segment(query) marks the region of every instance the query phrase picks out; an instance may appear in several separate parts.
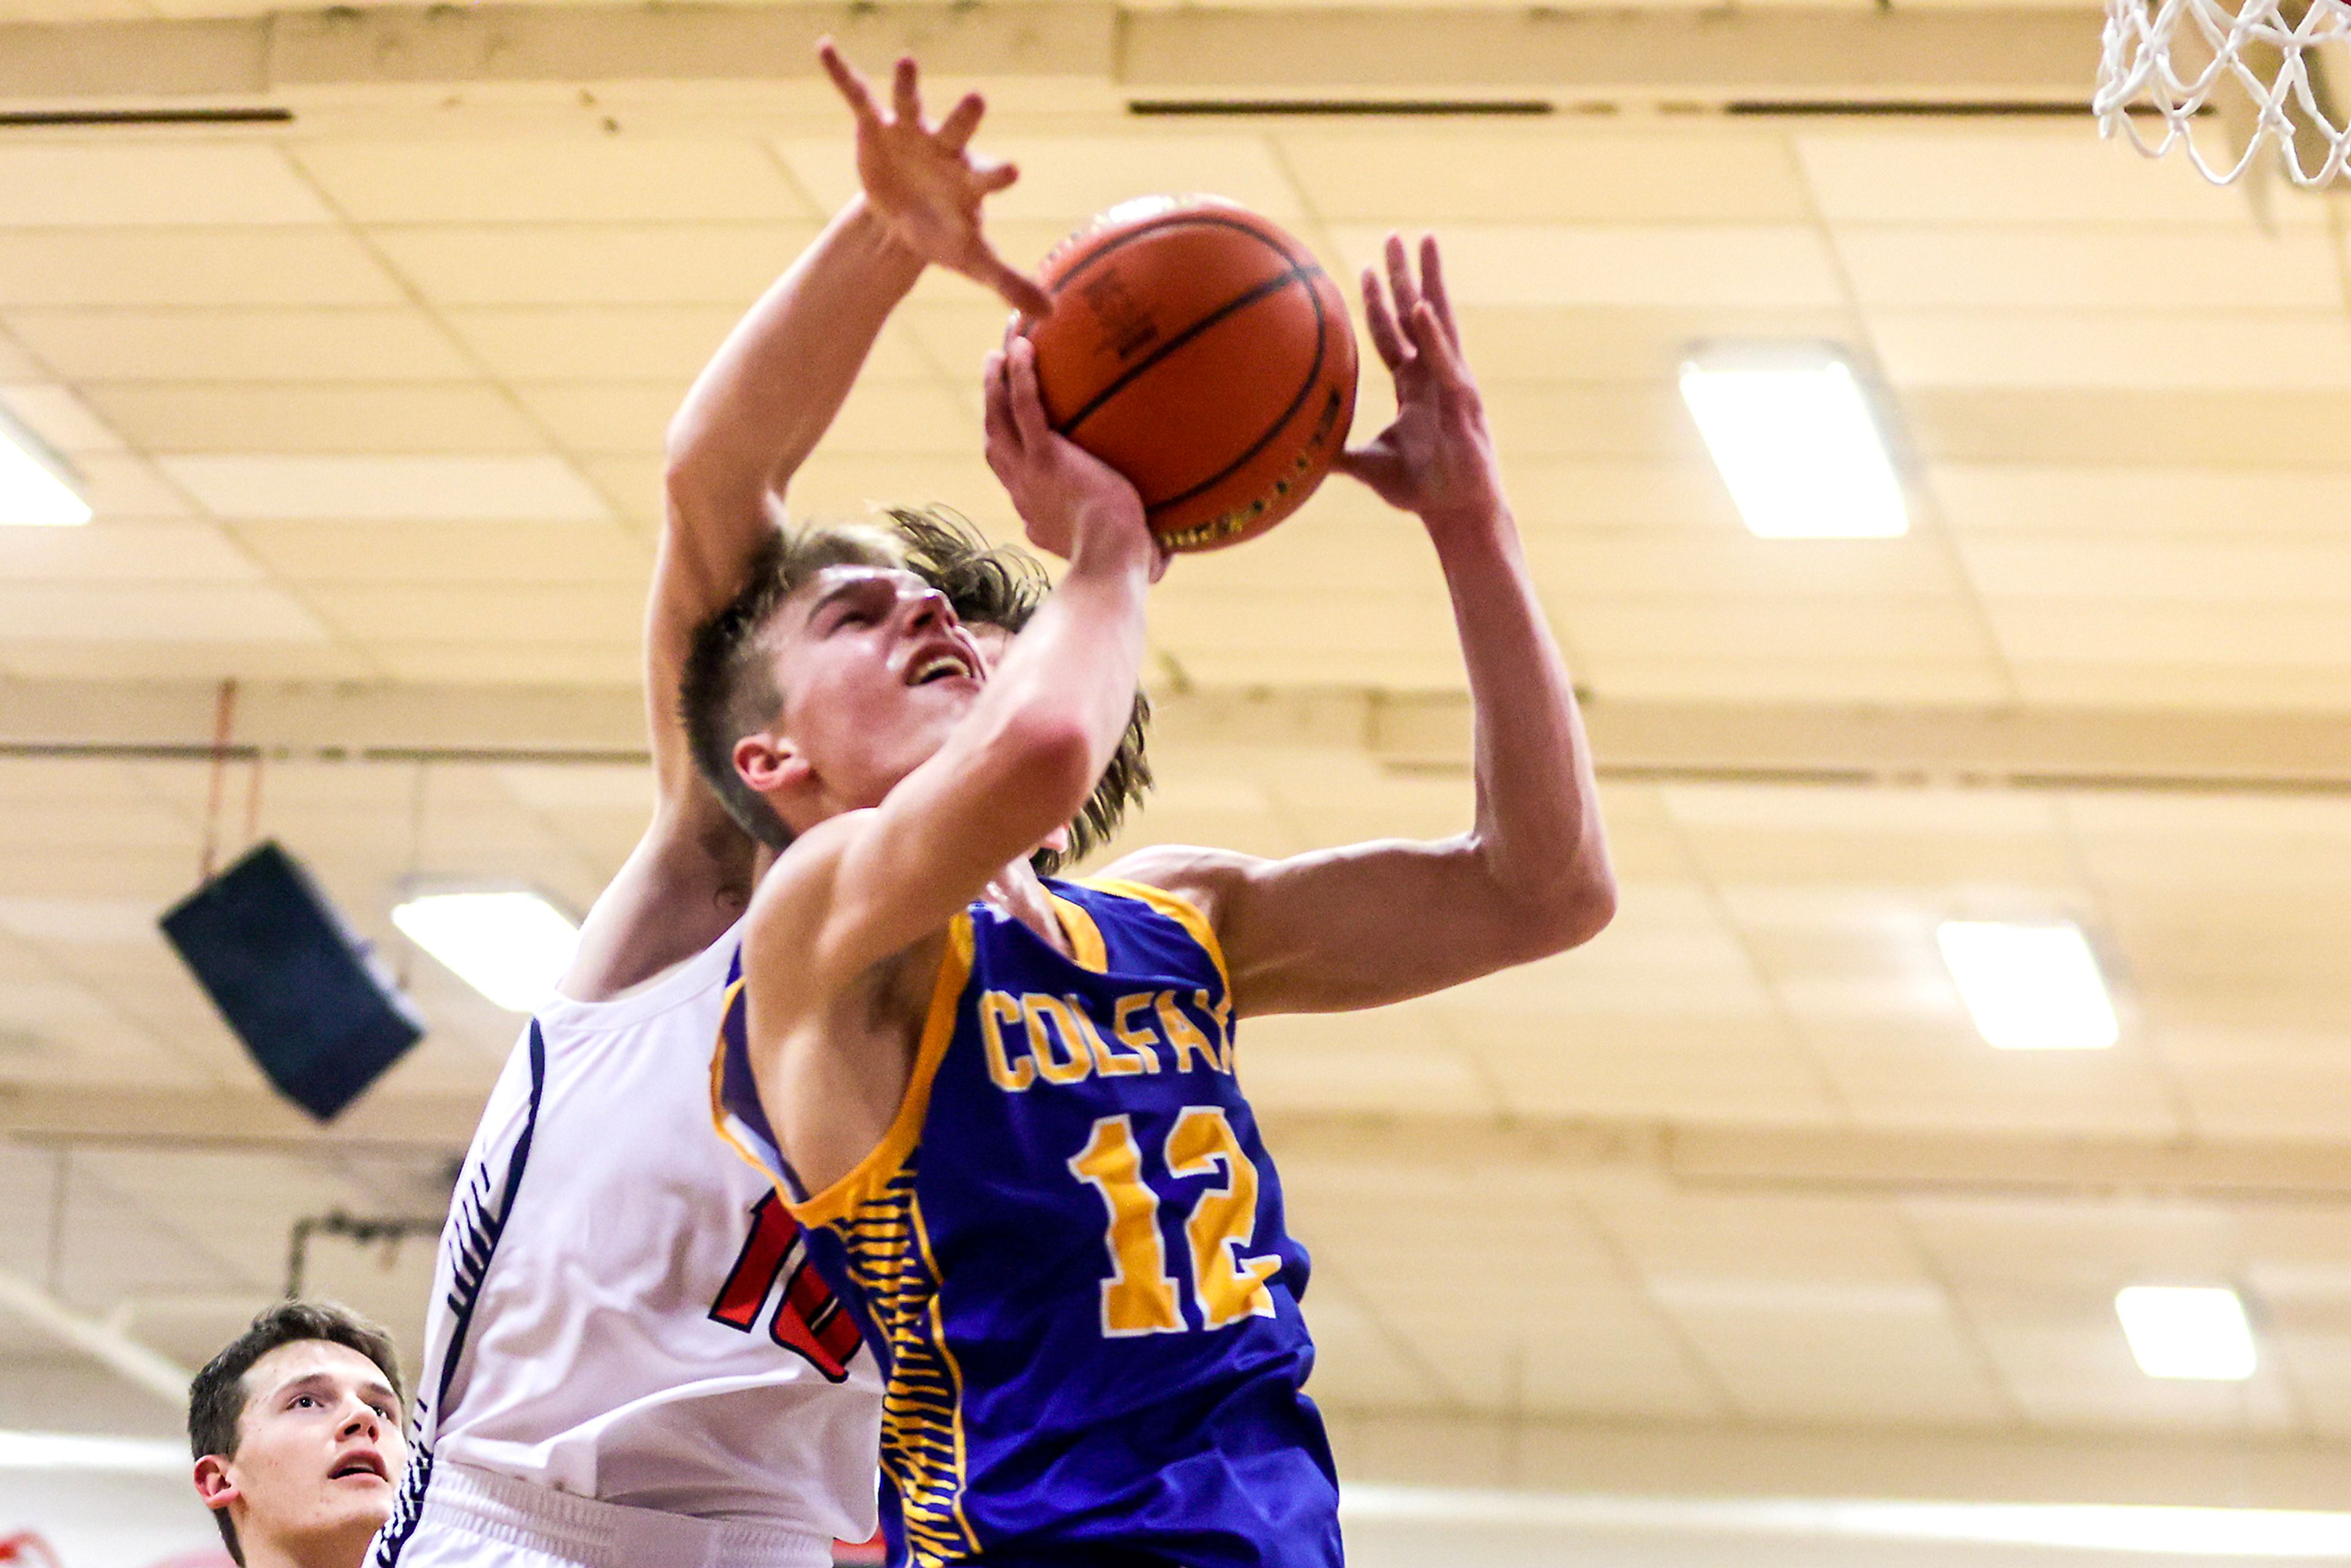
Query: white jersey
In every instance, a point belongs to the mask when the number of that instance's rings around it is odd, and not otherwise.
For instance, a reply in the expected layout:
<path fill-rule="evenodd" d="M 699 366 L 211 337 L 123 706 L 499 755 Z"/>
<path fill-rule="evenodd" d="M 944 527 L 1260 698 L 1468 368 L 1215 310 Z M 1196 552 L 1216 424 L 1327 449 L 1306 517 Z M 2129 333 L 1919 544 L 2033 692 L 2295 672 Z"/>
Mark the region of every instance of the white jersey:
<path fill-rule="evenodd" d="M 416 1524 L 436 1461 L 621 1507 L 860 1541 L 873 1532 L 881 1385 L 873 1356 L 808 1260 L 796 1224 L 766 1181 L 731 1150 L 712 1124 L 712 1062 L 736 936 L 732 934 L 641 992 L 607 1003 L 553 1000 L 527 1028 L 489 1099 L 444 1226 L 415 1398 L 413 1460 L 376 1556 L 390 1564 Z"/>

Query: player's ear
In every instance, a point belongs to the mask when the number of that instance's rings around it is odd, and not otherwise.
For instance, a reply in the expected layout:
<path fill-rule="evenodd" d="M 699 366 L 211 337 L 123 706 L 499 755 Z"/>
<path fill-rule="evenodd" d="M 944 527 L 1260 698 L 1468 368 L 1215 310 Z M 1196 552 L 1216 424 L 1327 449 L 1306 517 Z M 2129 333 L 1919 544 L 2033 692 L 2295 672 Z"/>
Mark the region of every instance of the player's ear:
<path fill-rule="evenodd" d="M 1073 841 L 1073 836 L 1071 828 L 1065 826 L 1055 829 L 1043 841 L 1040 847 L 1060 855 L 1068 855 Z"/>
<path fill-rule="evenodd" d="M 207 1455 L 194 1461 L 193 1479 L 200 1500 L 208 1509 L 217 1511 L 227 1508 L 241 1497 L 241 1492 L 228 1472 L 226 1460 L 216 1455 Z"/>
<path fill-rule="evenodd" d="M 764 795 L 781 790 L 789 791 L 803 786 L 814 773 L 811 766 L 787 737 L 761 731 L 737 739 L 730 757 L 738 774 L 749 787 Z"/>

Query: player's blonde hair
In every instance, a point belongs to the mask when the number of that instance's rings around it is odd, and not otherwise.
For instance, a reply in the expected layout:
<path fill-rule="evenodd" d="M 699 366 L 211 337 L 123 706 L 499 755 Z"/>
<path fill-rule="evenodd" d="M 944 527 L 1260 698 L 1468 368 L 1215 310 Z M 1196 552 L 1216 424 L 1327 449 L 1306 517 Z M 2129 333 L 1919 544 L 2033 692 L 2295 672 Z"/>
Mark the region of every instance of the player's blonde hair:
<path fill-rule="evenodd" d="M 782 607 L 828 567 L 859 565 L 911 570 L 945 594 L 960 620 L 1019 632 L 1050 589 L 1050 580 L 1034 558 L 1015 547 L 990 544 L 967 521 L 944 507 L 888 507 L 878 524 L 824 524 L 779 532 L 759 554 L 737 596 L 697 631 L 681 681 L 680 707 L 696 765 L 731 816 L 757 841 L 779 851 L 791 841 L 792 832 L 770 805 L 741 778 L 732 760 L 736 741 L 768 726 L 782 710 L 785 695 L 775 685 L 765 633 Z M 1141 692 L 1117 752 L 1071 828 L 1071 859 L 1081 858 L 1109 841 L 1131 806 L 1139 802 L 1153 782 L 1146 752 L 1149 704 Z M 1040 872 L 1055 871 L 1065 857 L 1044 850 L 1036 858 Z"/>

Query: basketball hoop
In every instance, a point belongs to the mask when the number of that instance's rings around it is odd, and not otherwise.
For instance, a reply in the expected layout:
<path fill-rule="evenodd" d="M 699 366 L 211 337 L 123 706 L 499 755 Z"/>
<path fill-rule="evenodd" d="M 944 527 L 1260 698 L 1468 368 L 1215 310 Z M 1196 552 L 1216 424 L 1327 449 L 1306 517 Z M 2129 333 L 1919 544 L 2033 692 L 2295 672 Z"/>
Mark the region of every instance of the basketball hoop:
<path fill-rule="evenodd" d="M 2150 157 L 2184 142 L 2189 161 L 2209 181 L 2228 184 L 2244 174 L 2265 146 L 2276 145 L 2284 172 L 2298 186 L 2321 187 L 2340 178 L 2351 155 L 2351 127 L 2333 101 L 2324 61 L 2332 55 L 2338 69 L 2351 67 L 2351 0 L 2107 0 L 2099 85 L 2092 104 L 2104 137 L 2124 136 Z M 2193 120 L 2216 116 L 2228 141 L 2226 155 L 2215 160 L 2190 132 Z"/>

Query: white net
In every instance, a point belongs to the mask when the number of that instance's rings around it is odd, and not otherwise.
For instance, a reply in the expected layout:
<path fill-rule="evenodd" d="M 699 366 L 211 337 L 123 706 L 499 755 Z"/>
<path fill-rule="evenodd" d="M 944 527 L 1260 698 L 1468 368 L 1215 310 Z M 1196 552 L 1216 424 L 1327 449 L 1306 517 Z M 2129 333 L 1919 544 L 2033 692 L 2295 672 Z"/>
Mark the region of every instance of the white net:
<path fill-rule="evenodd" d="M 2326 185 L 2341 176 L 2351 155 L 2351 131 L 2328 89 L 2326 59 L 2351 64 L 2351 0 L 2108 0 L 2099 84 L 2094 105 L 2103 136 L 2125 135 L 2144 152 L 2159 156 L 2178 142 L 2205 177 L 2221 184 L 2239 179 L 2266 148 L 2275 147 L 2285 172 L 2301 186 Z"/>

